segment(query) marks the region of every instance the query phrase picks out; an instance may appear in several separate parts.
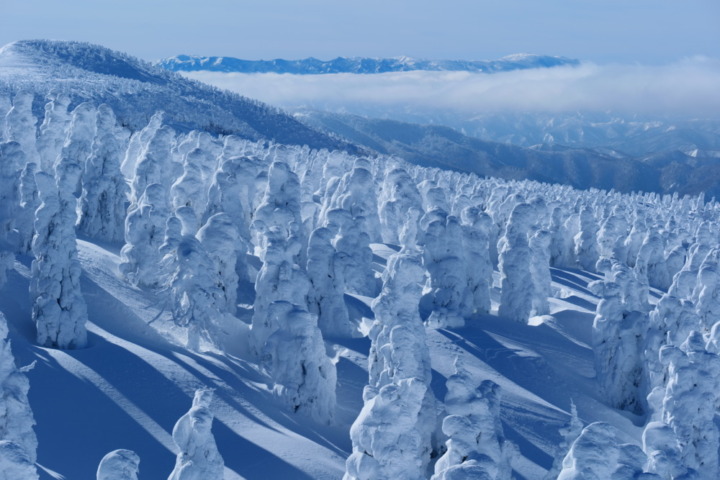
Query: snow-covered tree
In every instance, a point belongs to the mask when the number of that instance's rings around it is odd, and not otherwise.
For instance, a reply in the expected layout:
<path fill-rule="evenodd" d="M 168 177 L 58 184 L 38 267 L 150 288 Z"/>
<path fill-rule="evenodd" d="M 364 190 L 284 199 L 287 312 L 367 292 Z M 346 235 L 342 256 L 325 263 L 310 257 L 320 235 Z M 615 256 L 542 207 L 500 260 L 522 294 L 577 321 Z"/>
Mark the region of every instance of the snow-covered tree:
<path fill-rule="evenodd" d="M 52 172 L 54 164 L 64 145 L 71 119 L 68 109 L 71 100 L 69 96 L 62 94 L 58 94 L 53 96 L 45 106 L 45 115 L 44 120 L 39 129 L 37 141 L 37 148 L 40 159 L 38 166 L 42 171 L 48 172 Z"/>
<path fill-rule="evenodd" d="M 13 442 L 23 451 L 32 465 L 36 460 L 36 453 L 38 442 L 33 428 L 35 421 L 28 398 L 28 392 L 30 387 L 28 379 L 24 372 L 28 369 L 18 369 L 15 364 L 15 360 L 11 350 L 11 343 L 8 337 L 8 329 L 6 317 L 0 311 L 0 440 Z"/>
<path fill-rule="evenodd" d="M 530 270 L 532 253 L 528 243 L 528 234 L 533 222 L 534 209 L 528 204 L 522 202 L 513 209 L 507 224 L 504 236 L 500 241 L 500 251 L 499 268 L 501 275 L 501 299 L 499 309 L 499 315 L 524 324 L 529 319 L 532 309 L 533 290 L 531 279 L 527 277 Z"/>
<path fill-rule="evenodd" d="M 644 377 L 640 349 L 640 339 L 646 328 L 645 316 L 639 312 L 628 312 L 624 310 L 620 296 L 620 287 L 615 282 L 607 282 L 604 286 L 602 298 L 598 304 L 592 331 L 592 339 L 596 373 L 601 392 L 606 400 L 611 406 L 632 411 L 638 413 L 642 413 L 644 401 L 641 386 Z"/>
<path fill-rule="evenodd" d="M 162 270 L 157 268 L 162 259 L 160 248 L 164 240 L 166 222 L 170 214 L 167 202 L 167 188 L 161 184 L 155 183 L 148 186 L 138 201 L 130 205 L 125 221 L 125 244 L 121 251 L 121 262 L 118 269 L 131 283 L 141 286 L 156 288 L 162 285 L 165 281 Z"/>
<path fill-rule="evenodd" d="M 21 92 L 13 97 L 13 107 L 5 114 L 5 126 L 4 137 L 6 141 L 15 141 L 20 145 L 26 156 L 29 162 L 38 164 L 40 160 L 37 149 L 37 120 L 32 111 L 32 106 L 34 99 L 34 94 L 29 92 Z"/>
<path fill-rule="evenodd" d="M 718 453 L 720 446 L 720 430 L 715 420 L 720 403 L 720 356 L 705 350 L 705 341 L 702 335 L 696 331 L 691 333 L 681 347 L 666 346 L 661 349 L 661 360 L 667 365 L 669 377 L 664 398 L 662 402 L 662 421 L 672 428 L 680 445 L 682 464 L 697 471 L 701 478 L 715 478 L 720 472 Z"/>
<path fill-rule="evenodd" d="M 138 476 L 140 459 L 136 453 L 130 450 L 123 449 L 119 449 L 110 452 L 103 457 L 99 464 L 96 476 L 96 480 L 137 480 Z"/>
<path fill-rule="evenodd" d="M 117 128 L 115 114 L 110 107 L 104 104 L 97 109 L 97 135 L 94 140 L 90 154 L 85 163 L 85 169 L 82 182 L 82 193 L 80 199 L 80 220 L 77 229 L 90 237 L 112 242 L 121 241 L 124 237 L 124 227 L 129 189 L 120 169 L 120 161 L 125 149 L 125 134 Z"/>
<path fill-rule="evenodd" d="M 411 209 L 416 209 L 422 212 L 423 208 L 422 198 L 414 182 L 407 172 L 401 168 L 394 168 L 386 174 L 383 185 L 379 203 L 379 215 L 383 240 L 387 243 L 398 244 L 398 228 L 403 225 L 407 214 Z"/>
<path fill-rule="evenodd" d="M 575 237 L 575 254 L 577 259 L 577 263 L 584 269 L 590 271 L 594 271 L 596 263 L 599 257 L 597 241 L 597 235 L 598 229 L 597 222 L 593 214 L 593 210 L 589 207 L 584 207 L 580 213 L 580 231 Z"/>
<path fill-rule="evenodd" d="M 250 347 L 254 354 L 259 357 L 263 350 L 266 341 L 278 328 L 276 320 L 269 312 L 270 305 L 276 301 L 283 301 L 302 307 L 306 306 L 310 283 L 306 274 L 295 261 L 301 248 L 301 243 L 295 236 L 287 237 L 287 230 L 274 227 L 264 232 L 263 264 L 257 276 L 255 287 L 256 294 L 253 311 L 252 325 L 250 336 Z"/>
<path fill-rule="evenodd" d="M 491 479 L 502 480 L 510 480 L 512 476 L 511 460 L 517 448 L 505 440 L 500 419 L 500 386 L 489 380 L 485 380 L 478 386 L 472 380 L 468 373 L 456 358 L 456 372 L 447 379 L 447 393 L 445 397 L 445 407 L 448 414 L 443 421 L 442 430 L 448 437 L 446 453 L 435 463 L 435 473 L 431 480 L 448 480 L 456 477 L 462 471 L 466 469 L 478 478 L 483 474 Z"/>
<path fill-rule="evenodd" d="M 465 317 L 471 313 L 467 276 L 462 240 L 462 230 L 458 219 L 453 216 L 448 216 L 442 209 L 428 211 L 421 221 L 421 225 L 426 225 L 422 236 L 424 264 L 430 276 L 430 295 L 432 295 L 432 311 L 428 320 L 429 325 L 440 328 L 449 327 L 462 327 L 465 323 Z"/>
<path fill-rule="evenodd" d="M 678 440 L 674 430 L 664 423 L 659 421 L 654 421 L 645 426 L 643 433 L 643 450 L 647 456 L 646 470 L 657 475 L 663 480 L 672 480 L 676 479 L 693 480 L 700 480 L 695 470 L 690 469 L 683 465 L 682 456 L 682 446 Z"/>
<path fill-rule="evenodd" d="M 533 295 L 532 302 L 532 314 L 537 315 L 544 315 L 550 313 L 548 298 L 552 295 L 551 287 L 550 258 L 551 233 L 546 230 L 538 230 L 530 237 L 529 246 L 532 253 L 530 268 Z"/>
<path fill-rule="evenodd" d="M 206 339 L 219 346 L 223 346 L 223 336 L 225 317 L 227 306 L 227 300 L 221 287 L 223 283 L 214 263 L 199 241 L 195 237 L 186 235 L 181 238 L 176 250 L 176 262 L 177 268 L 171 280 L 171 290 L 173 302 L 172 314 L 174 322 L 181 326 L 187 327 L 187 345 L 191 350 L 199 351 L 201 339 Z"/>
<path fill-rule="evenodd" d="M 217 213 L 209 218 L 205 224 L 197 233 L 198 239 L 215 265 L 214 277 L 218 288 L 222 291 L 223 305 L 218 305 L 219 308 L 231 314 L 235 314 L 237 306 L 237 294 L 239 279 L 237 270 L 246 271 L 247 267 L 244 263 L 245 250 L 238 251 L 238 247 L 245 247 L 240 241 L 236 227 L 230 216 L 224 213 Z M 243 260 L 238 260 L 239 255 L 243 256 Z M 243 263 L 239 268 L 237 263 Z"/>
<path fill-rule="evenodd" d="M 303 307 L 282 301 L 275 301 L 269 307 L 269 316 L 273 318 L 277 328 L 268 338 L 262 351 L 261 362 L 273 381 L 273 391 L 290 410 L 310 416 L 316 421 L 322 423 L 331 423 L 334 417 L 336 402 L 335 392 L 337 377 L 335 366 L 326 353 L 322 336 L 317 324 L 317 317 L 309 312 Z"/>
<path fill-rule="evenodd" d="M 563 438 L 557 447 L 557 453 L 554 458 L 552 466 L 545 476 L 545 480 L 556 480 L 562 468 L 562 464 L 565 456 L 575 441 L 581 435 L 583 428 L 583 423 L 579 418 L 576 405 L 571 399 L 571 404 L 570 421 L 566 426 L 560 429 L 560 433 Z"/>
<path fill-rule="evenodd" d="M 633 480 L 642 478 L 644 480 L 660 480 L 657 476 L 643 473 L 646 457 L 640 447 L 630 444 L 620 444 L 617 437 L 616 429 L 607 423 L 596 422 L 585 427 L 580 435 L 575 441 L 563 461 L 563 468 L 557 479 L 562 480 L 602 480 L 606 479 L 621 480 Z"/>
<path fill-rule="evenodd" d="M 218 451 L 211 429 L 214 416 L 211 407 L 213 391 L 208 389 L 196 390 L 190 410 L 177 421 L 172 432 L 173 439 L 179 451 L 177 455 L 175 467 L 167 480 L 222 480 L 224 476 L 224 462 Z"/>
<path fill-rule="evenodd" d="M 417 378 L 407 378 L 397 382 L 385 385 L 365 401 L 363 408 L 350 429 L 353 451 L 346 463 L 346 473 L 342 480 L 421 480 L 426 478 L 426 465 L 428 461 L 421 452 L 425 452 L 427 440 L 418 426 L 419 420 L 427 392 L 427 385 Z"/>
<path fill-rule="evenodd" d="M 337 264 L 338 254 L 331 243 L 333 236 L 329 229 L 321 227 L 314 230 L 310 236 L 308 247 L 307 273 L 311 286 L 308 298 L 308 308 L 310 312 L 318 316 L 318 324 L 324 336 L 353 337 L 357 329 L 350 321 L 344 299 L 345 282 L 342 271 Z"/>
<path fill-rule="evenodd" d="M 37 340 L 40 345 L 66 349 L 81 348 L 86 345 L 87 337 L 85 324 L 87 320 L 86 305 L 80 289 L 80 266 L 77 255 L 74 227 L 76 215 L 74 206 L 62 201 L 58 193 L 58 184 L 68 184 L 59 179 L 57 186 L 53 178 L 40 171 L 35 177 L 43 200 L 36 213 L 35 224 L 35 234 L 32 244 L 32 251 L 35 258 L 32 263 L 32 275 L 30 285 L 30 293 L 33 304 L 32 316 L 37 328 Z M 68 169 L 72 170 L 73 165 L 69 165 Z"/>
<path fill-rule="evenodd" d="M 489 245 L 490 229 L 493 219 L 475 207 L 467 207 L 461 211 L 464 256 L 466 264 L 467 280 L 468 289 L 473 313 L 488 314 L 491 308 L 490 290 L 492 286 L 492 277 L 493 269 L 490 257 Z"/>
<path fill-rule="evenodd" d="M 333 234 L 333 245 L 337 253 L 336 260 L 336 269 L 343 278 L 345 288 L 348 292 L 371 297 L 377 295 L 378 285 L 372 265 L 373 255 L 370 245 L 370 237 L 361 229 L 362 217 L 353 217 L 348 210 L 339 208 L 327 211 L 327 227 Z"/>

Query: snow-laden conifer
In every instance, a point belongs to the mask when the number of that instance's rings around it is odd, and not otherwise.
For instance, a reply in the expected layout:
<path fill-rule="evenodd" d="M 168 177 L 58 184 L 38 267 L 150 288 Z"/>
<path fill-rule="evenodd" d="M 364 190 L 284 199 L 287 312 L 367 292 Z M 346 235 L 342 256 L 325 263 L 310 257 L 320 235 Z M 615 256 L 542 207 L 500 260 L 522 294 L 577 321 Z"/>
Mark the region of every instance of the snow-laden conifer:
<path fill-rule="evenodd" d="M 571 399 L 571 404 L 570 421 L 566 426 L 560 429 L 560 433 L 562 437 L 561 441 L 557 446 L 556 450 L 557 452 L 553 460 L 553 464 L 545 476 L 545 480 L 556 480 L 562 468 L 562 464 L 565 456 L 572 445 L 582 432 L 583 428 L 583 424 L 579 417 L 575 403 Z"/>
<path fill-rule="evenodd" d="M 379 212 L 383 241 L 387 243 L 398 244 L 398 228 L 405 222 L 407 213 L 413 208 L 423 212 L 422 199 L 414 181 L 403 168 L 395 168 L 387 173 L 383 182 L 382 193 L 379 202 Z"/>
<path fill-rule="evenodd" d="M 78 175 L 66 174 L 60 171 L 57 185 L 52 177 L 41 171 L 35 176 L 43 200 L 37 211 L 34 225 L 35 233 L 32 244 L 33 259 L 30 293 L 33 304 L 32 316 L 37 328 L 37 340 L 40 345 L 65 349 L 81 348 L 86 345 L 87 336 L 85 324 L 87 320 L 86 305 L 80 289 L 80 277 L 81 271 L 78 259 L 74 228 L 76 216 L 73 203 L 62 201 L 58 193 L 58 186 L 73 184 L 72 178 L 79 177 L 79 167 L 69 163 L 66 171 L 74 170 Z M 65 192 L 65 196 L 73 197 Z"/>
<path fill-rule="evenodd" d="M 581 268 L 590 271 L 594 271 L 596 263 L 599 257 L 597 241 L 597 235 L 598 229 L 597 222 L 593 214 L 592 209 L 586 206 L 580 211 L 580 232 L 574 237 L 575 243 L 575 253 L 577 261 Z"/>
<path fill-rule="evenodd" d="M 493 270 L 491 261 L 489 248 L 492 219 L 474 206 L 464 208 L 461 213 L 462 223 L 463 247 L 465 255 L 468 290 L 472 313 L 488 314 L 491 308 L 490 290 L 492 286 L 492 274 Z"/>
<path fill-rule="evenodd" d="M 38 165 L 40 170 L 47 172 L 52 172 L 54 164 L 64 145 L 71 119 L 68 109 L 71 100 L 69 96 L 62 94 L 58 94 L 53 96 L 45 106 L 45 114 L 43 122 L 40 126 L 37 141 L 37 148 L 39 155 L 40 161 Z"/>
<path fill-rule="evenodd" d="M 244 246 L 239 240 L 239 234 L 230 216 L 224 213 L 217 213 L 209 218 L 197 234 L 198 239 L 213 262 L 215 267 L 212 277 L 222 292 L 222 302 L 217 308 L 234 315 L 237 307 L 237 292 L 239 280 L 237 270 L 246 271 L 247 265 L 241 265 L 239 269 L 237 263 L 244 263 L 245 250 L 237 251 Z M 237 258 L 242 254 L 242 260 Z"/>
<path fill-rule="evenodd" d="M 350 322 L 344 299 L 345 284 L 342 270 L 340 269 L 337 261 L 339 256 L 332 244 L 333 235 L 329 229 L 321 227 L 314 230 L 310 236 L 308 247 L 307 273 L 311 286 L 308 298 L 308 308 L 310 312 L 318 316 L 318 325 L 324 336 L 353 337 L 357 329 Z"/>
<path fill-rule="evenodd" d="M 104 456 L 100 462 L 96 475 L 96 480 L 137 480 L 138 478 L 140 459 L 136 453 L 130 450 L 123 449 L 119 449 L 110 452 Z"/>
<path fill-rule="evenodd" d="M 208 389 L 196 390 L 190 410 L 177 421 L 172 432 L 173 439 L 179 451 L 176 460 L 175 467 L 167 480 L 222 480 L 224 476 L 224 462 L 218 451 L 211 429 L 214 416 L 211 407 L 213 391 Z"/>
<path fill-rule="evenodd" d="M 623 309 L 619 284 L 607 281 L 604 286 L 602 298 L 598 304 L 592 330 L 592 337 L 596 374 L 602 395 L 611 406 L 639 413 L 643 410 L 644 399 L 640 388 L 643 378 L 643 370 L 640 348 L 641 342 L 640 338 L 646 327 L 645 316 L 639 312 L 628 312 Z"/>
<path fill-rule="evenodd" d="M 4 314 L 0 311 L 0 440 L 13 442 L 19 446 L 32 464 L 36 461 L 36 453 L 38 442 L 33 428 L 35 421 L 28 398 L 28 393 L 30 385 L 24 369 L 17 369 L 11 349 L 11 343 L 8 337 L 8 330 L 7 321 Z"/>
<path fill-rule="evenodd" d="M 163 276 L 163 272 L 156 267 L 161 263 L 162 255 L 160 248 L 164 240 L 166 221 L 170 214 L 167 202 L 167 188 L 161 184 L 155 183 L 148 186 L 140 198 L 129 207 L 125 222 L 125 244 L 122 248 L 119 270 L 131 283 L 141 286 L 156 288 L 164 284 L 166 280 Z"/>
<path fill-rule="evenodd" d="M 273 383 L 273 393 L 292 411 L 309 416 L 319 423 L 332 423 L 334 417 L 336 402 L 335 392 L 337 379 L 335 366 L 326 353 L 322 336 L 317 324 L 317 317 L 309 312 L 303 307 L 283 301 L 275 301 L 269 307 L 268 315 L 273 318 L 277 328 L 268 338 L 262 350 L 261 363 L 270 376 Z"/>
<path fill-rule="evenodd" d="M 14 141 L 19 143 L 27 158 L 27 161 L 38 164 L 40 160 L 37 149 L 37 120 L 32 111 L 32 106 L 34 99 L 34 94 L 30 92 L 20 92 L 13 97 L 13 107 L 5 114 L 5 128 L 4 137 L 6 141 Z"/>
<path fill-rule="evenodd" d="M 80 220 L 77 229 L 90 237 L 111 242 L 121 241 L 124 237 L 124 227 L 129 189 L 120 169 L 120 162 L 126 146 L 126 134 L 117 127 L 114 113 L 110 107 L 104 104 L 97 109 L 97 134 L 94 140 L 90 154 L 85 164 L 80 202 Z"/>
<path fill-rule="evenodd" d="M 447 379 L 447 392 L 445 398 L 445 406 L 447 413 L 442 425 L 443 432 L 448 436 L 447 451 L 435 464 L 435 473 L 431 480 L 447 480 L 458 477 L 459 472 L 466 471 L 469 478 L 484 474 L 488 478 L 500 480 L 510 480 L 512 476 L 511 460 L 517 448 L 505 440 L 500 419 L 500 387 L 488 379 L 478 385 L 474 383 L 467 370 L 456 360 L 456 372 Z"/>
<path fill-rule="evenodd" d="M 336 262 L 336 269 L 342 277 L 345 287 L 348 292 L 371 297 L 377 295 L 378 285 L 372 265 L 373 255 L 370 245 L 370 237 L 361 229 L 363 217 L 355 217 L 347 210 L 339 208 L 327 211 L 327 228 L 333 232 L 333 245 L 337 253 Z"/>
<path fill-rule="evenodd" d="M 257 276 L 255 287 L 256 295 L 253 310 L 252 326 L 250 337 L 250 347 L 256 356 L 260 355 L 267 339 L 277 330 L 278 326 L 275 318 L 270 314 L 269 307 L 274 301 L 285 301 L 291 304 L 306 308 L 310 283 L 304 270 L 296 263 L 302 243 L 295 236 L 287 237 L 287 231 L 278 227 L 274 227 L 264 232 L 262 266 Z"/>
<path fill-rule="evenodd" d="M 503 238 L 499 242 L 502 246 L 499 253 L 499 268 L 501 275 L 501 299 L 499 309 L 499 315 L 521 323 L 527 322 L 531 314 L 533 294 L 532 280 L 528 276 L 532 259 L 532 254 L 528 242 L 528 234 L 533 222 L 533 208 L 524 202 L 514 208 L 507 224 Z"/>
<path fill-rule="evenodd" d="M 437 209 L 429 211 L 421 221 L 423 225 L 429 220 L 422 236 L 424 264 L 430 276 L 430 295 L 432 295 L 432 311 L 428 320 L 428 324 L 434 327 L 462 327 L 465 323 L 465 317 L 471 313 L 472 309 L 470 302 L 465 259 L 462 241 L 462 229 L 457 218 L 453 216 L 449 216 L 442 210 Z"/>
<path fill-rule="evenodd" d="M 417 425 L 424 399 L 427 395 L 427 384 L 416 378 L 407 378 L 384 386 L 366 400 L 362 410 L 350 429 L 350 435 L 353 445 L 353 451 L 346 463 L 346 472 L 342 480 L 421 480 L 426 478 L 426 469 L 427 459 L 419 452 L 425 452 L 427 439 Z"/>
<path fill-rule="evenodd" d="M 551 235 L 549 231 L 541 229 L 535 232 L 529 239 L 529 245 L 532 255 L 530 269 L 533 295 L 532 300 L 532 315 L 544 315 L 550 313 L 550 309 L 548 299 L 552 293 L 551 287 L 550 258 L 550 253 Z"/>
<path fill-rule="evenodd" d="M 657 476 L 643 473 L 646 457 L 640 447 L 630 444 L 622 444 L 618 441 L 616 429 L 607 423 L 596 422 L 585 427 L 580 435 L 575 441 L 563 461 L 563 467 L 557 479 L 562 480 L 599 480 L 603 479 L 624 480 L 633 480 L 641 478 L 645 480 L 660 480 Z"/>

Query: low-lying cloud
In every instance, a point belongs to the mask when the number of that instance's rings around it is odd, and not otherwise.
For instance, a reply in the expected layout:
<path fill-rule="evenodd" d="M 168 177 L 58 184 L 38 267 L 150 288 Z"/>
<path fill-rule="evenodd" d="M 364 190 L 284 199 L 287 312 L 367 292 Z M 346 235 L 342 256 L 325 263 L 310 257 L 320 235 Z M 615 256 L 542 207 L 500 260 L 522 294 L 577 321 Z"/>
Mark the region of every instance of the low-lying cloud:
<path fill-rule="evenodd" d="M 195 72 L 187 73 L 188 77 L 239 93 L 281 107 L 305 107 L 362 114 L 384 111 L 401 111 L 445 110 L 467 115 L 504 112 L 561 112 L 594 111 L 644 115 L 682 116 L 712 118 L 720 118 L 720 61 L 704 58 L 692 58 L 670 65 L 660 66 L 584 64 L 578 67 L 561 67 L 486 74 L 459 72 L 429 72 L 421 71 L 365 75 L 343 74 L 307 75 Z"/>

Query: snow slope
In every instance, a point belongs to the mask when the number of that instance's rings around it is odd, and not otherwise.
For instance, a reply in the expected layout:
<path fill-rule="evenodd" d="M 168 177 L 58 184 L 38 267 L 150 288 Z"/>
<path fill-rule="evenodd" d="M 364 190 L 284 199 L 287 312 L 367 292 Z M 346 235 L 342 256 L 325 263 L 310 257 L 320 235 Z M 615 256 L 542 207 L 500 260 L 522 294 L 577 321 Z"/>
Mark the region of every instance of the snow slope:
<path fill-rule="evenodd" d="M 45 472 L 41 478 L 91 479 L 102 456 L 117 448 L 133 449 L 141 458 L 139 478 L 149 480 L 168 476 L 174 462 L 175 448 L 170 434 L 175 421 L 189 408 L 194 390 L 203 386 L 215 389 L 215 422 L 212 430 L 226 465 L 225 479 L 272 479 L 277 478 L 340 479 L 350 448 L 348 429 L 362 406 L 361 391 L 367 380 L 367 353 L 369 346 L 367 339 L 328 341 L 328 350 L 338 352 L 338 422 L 334 427 L 322 427 L 283 411 L 270 394 L 265 379 L 254 364 L 228 354 L 211 353 L 195 354 L 180 346 L 163 303 L 151 295 L 128 286 L 117 274 L 117 247 L 77 241 L 83 270 L 83 290 L 89 313 L 89 348 L 81 350 L 63 351 L 34 346 L 34 330 L 28 316 L 28 258 L 17 262 L 0 297 L 0 309 L 6 313 L 11 327 L 12 348 L 19 365 L 38 362 L 28 375 L 31 383 L 30 399 L 37 423 L 39 463 Z M 583 287 L 596 276 L 580 271 L 553 270 L 553 287 L 566 298 L 552 299 L 552 316 L 527 327 L 492 316 L 472 318 L 463 329 L 428 330 L 433 367 L 433 387 L 438 398 L 444 395 L 444 378 L 452 374 L 454 357 L 460 356 L 477 380 L 492 379 L 503 388 L 502 418 L 507 437 L 519 445 L 523 458 L 515 465 L 519 478 L 538 479 L 551 464 L 560 429 L 569 421 L 570 401 L 575 401 L 584 424 L 602 419 L 622 429 L 627 441 L 638 443 L 641 430 L 629 416 L 604 406 L 597 397 L 590 344 L 590 328 L 597 299 Z M 367 298 L 347 297 L 351 311 L 372 317 Z M 392 249 L 374 245 L 379 268 Z"/>

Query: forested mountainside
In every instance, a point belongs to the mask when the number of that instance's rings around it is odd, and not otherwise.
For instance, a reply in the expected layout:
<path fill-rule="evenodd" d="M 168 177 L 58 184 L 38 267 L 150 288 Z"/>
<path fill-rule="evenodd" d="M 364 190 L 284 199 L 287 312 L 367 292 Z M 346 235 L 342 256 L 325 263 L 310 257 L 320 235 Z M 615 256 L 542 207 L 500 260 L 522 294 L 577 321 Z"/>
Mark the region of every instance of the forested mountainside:
<path fill-rule="evenodd" d="M 2 417 L 0 460 L 11 478 L 125 478 L 245 478 L 446 479 L 473 476 L 480 478 L 714 478 L 718 473 L 718 331 L 718 203 L 700 197 L 610 192 L 525 181 L 507 181 L 412 165 L 401 160 L 254 142 L 234 136 L 214 137 L 203 131 L 177 132 L 157 113 L 144 128 L 133 133 L 119 122 L 111 107 L 84 102 L 69 110 L 65 96 L 50 97 L 42 120 L 33 115 L 34 95 L 26 92 L 9 99 L 0 151 L 2 206 L 2 319 L 2 406 L 13 414 Z"/>

